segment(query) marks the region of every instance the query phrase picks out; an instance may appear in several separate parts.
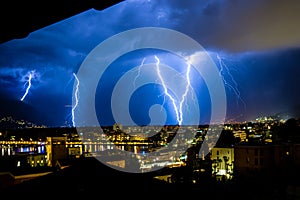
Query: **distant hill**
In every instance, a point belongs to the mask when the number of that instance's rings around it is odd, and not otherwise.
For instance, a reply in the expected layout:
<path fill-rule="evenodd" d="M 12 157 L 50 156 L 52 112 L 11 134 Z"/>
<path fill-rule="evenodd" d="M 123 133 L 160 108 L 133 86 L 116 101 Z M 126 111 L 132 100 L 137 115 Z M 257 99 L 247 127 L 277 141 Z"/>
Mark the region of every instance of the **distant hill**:
<path fill-rule="evenodd" d="M 33 123 L 32 122 L 21 119 L 15 119 L 11 116 L 6 116 L 8 117 L 4 117 L 0 118 L 0 129 L 9 129 L 26 128 L 41 127 L 41 126 L 45 127 L 45 126 Z"/>
<path fill-rule="evenodd" d="M 10 99 L 0 99 L 0 127 L 3 128 L 10 128 L 26 126 L 38 125 L 42 125 L 43 118 L 45 118 L 41 113 L 31 106 L 21 101 L 14 100 Z"/>
<path fill-rule="evenodd" d="M 300 118 L 300 104 L 296 105 L 291 106 L 289 109 L 288 109 L 284 111 L 277 113 L 276 115 L 278 118 L 287 120 L 291 118 Z"/>

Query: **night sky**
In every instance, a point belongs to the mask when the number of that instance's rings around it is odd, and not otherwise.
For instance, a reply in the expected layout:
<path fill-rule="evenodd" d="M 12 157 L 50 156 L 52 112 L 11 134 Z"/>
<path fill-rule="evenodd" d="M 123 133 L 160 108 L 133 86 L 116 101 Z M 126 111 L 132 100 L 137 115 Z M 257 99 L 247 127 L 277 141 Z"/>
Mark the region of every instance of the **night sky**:
<path fill-rule="evenodd" d="M 206 0 L 202 1 L 196 0 L 128 0 L 101 11 L 97 11 L 92 9 L 57 23 L 31 33 L 27 38 L 13 40 L 0 44 L 0 112 L 1 116 L 11 115 L 49 126 L 63 126 L 72 124 L 72 98 L 75 81 L 73 73 L 77 73 L 86 56 L 99 44 L 114 35 L 130 29 L 145 27 L 157 27 L 166 28 L 178 31 L 192 38 L 202 45 L 214 61 L 220 71 L 226 91 L 227 105 L 226 121 L 236 121 L 253 120 L 258 117 L 268 115 L 283 114 L 287 117 L 299 117 L 300 103 L 300 28 L 299 24 L 300 16 L 300 2 L 296 0 L 287 2 L 279 0 L 265 1 L 258 0 L 248 1 Z M 114 61 L 103 77 L 105 84 L 99 85 L 95 96 L 97 116 L 101 124 L 109 124 L 114 123 L 112 115 L 109 109 L 109 94 L 119 78 L 127 71 L 141 64 L 144 58 L 145 64 L 155 63 L 155 54 L 159 57 L 162 63 L 184 72 L 186 64 L 175 56 L 155 49 L 147 49 L 124 55 Z M 162 104 L 164 99 L 161 94 L 162 86 L 149 84 L 137 90 L 133 95 L 129 105 L 132 116 L 137 124 L 144 125 L 149 123 L 149 116 L 143 117 L 140 112 L 145 112 L 154 104 Z M 205 123 L 209 118 L 209 93 L 201 78 L 197 78 L 192 75 L 194 81 L 191 85 L 195 88 L 201 112 L 201 122 Z M 173 111 L 168 101 L 165 107 L 167 122 L 174 123 Z M 26 90 L 29 72 L 34 72 L 31 87 L 24 101 L 20 101 Z M 221 57 L 222 67 L 219 63 Z"/>

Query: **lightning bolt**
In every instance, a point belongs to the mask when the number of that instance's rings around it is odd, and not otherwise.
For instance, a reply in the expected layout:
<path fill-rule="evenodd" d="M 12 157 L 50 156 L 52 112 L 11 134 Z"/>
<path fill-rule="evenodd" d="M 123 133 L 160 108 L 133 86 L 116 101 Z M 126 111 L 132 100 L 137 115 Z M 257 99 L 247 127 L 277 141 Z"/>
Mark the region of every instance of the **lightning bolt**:
<path fill-rule="evenodd" d="M 176 114 L 176 119 L 179 125 L 182 125 L 183 119 L 183 105 L 186 99 L 187 95 L 189 91 L 190 85 L 190 70 L 191 66 L 189 63 L 187 68 L 186 75 L 187 85 L 186 85 L 184 93 L 183 93 L 179 102 L 179 107 L 177 107 L 175 98 L 169 93 L 166 85 L 161 73 L 159 65 L 160 65 L 160 61 L 158 57 L 156 56 L 155 55 L 156 63 L 156 71 L 160 81 L 163 87 L 165 96 L 169 97 L 172 103 L 174 110 Z"/>
<path fill-rule="evenodd" d="M 27 80 L 25 84 L 25 85 L 28 84 L 24 94 L 20 100 L 23 101 L 26 97 L 27 96 L 30 89 L 32 85 L 32 82 L 31 82 L 35 75 L 35 71 L 31 71 L 27 73 Z"/>
<path fill-rule="evenodd" d="M 229 68 L 228 67 L 224 62 L 222 58 L 217 54 L 217 59 L 219 63 L 220 68 L 220 72 L 219 73 L 223 80 L 224 84 L 228 87 L 233 91 L 237 98 L 237 105 L 238 103 L 238 99 L 243 105 L 245 109 L 246 105 L 245 101 L 241 98 L 241 94 L 238 88 L 238 85 L 233 76 L 230 72 Z M 233 85 L 228 82 L 224 77 L 224 73 L 226 73 L 226 71 L 228 75 L 230 79 L 230 80 L 233 84 Z"/>
<path fill-rule="evenodd" d="M 134 79 L 133 84 L 134 88 L 136 88 L 136 85 L 135 85 L 138 78 L 139 78 L 141 70 L 141 68 L 144 64 L 146 58 L 143 58 L 143 59 L 137 70 L 138 70 L 138 72 Z"/>
<path fill-rule="evenodd" d="M 72 124 L 74 128 L 75 126 L 75 113 L 74 115 L 75 109 L 76 109 L 78 105 L 79 97 L 78 93 L 79 91 L 79 87 L 80 83 L 78 78 L 76 74 L 74 72 L 73 75 L 74 77 L 76 82 L 74 95 L 75 97 L 75 102 L 73 106 L 72 107 Z"/>
<path fill-rule="evenodd" d="M 191 65 L 188 63 L 186 75 L 187 84 L 185 88 L 185 90 L 182 96 L 179 106 L 179 110 L 180 118 L 179 125 L 181 125 L 183 120 L 183 111 L 182 113 L 183 105 L 184 103 L 187 95 L 189 91 L 189 89 L 191 84 L 190 83 L 190 71 Z"/>

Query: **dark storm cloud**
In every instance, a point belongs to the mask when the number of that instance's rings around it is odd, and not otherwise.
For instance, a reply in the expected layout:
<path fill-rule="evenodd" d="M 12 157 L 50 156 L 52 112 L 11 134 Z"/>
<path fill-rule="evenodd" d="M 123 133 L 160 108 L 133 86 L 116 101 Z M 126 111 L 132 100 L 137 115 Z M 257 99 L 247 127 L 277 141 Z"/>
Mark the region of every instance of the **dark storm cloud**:
<path fill-rule="evenodd" d="M 264 0 L 266 1 L 256 0 L 250 1 L 246 0 L 236 1 L 218 0 L 200 1 L 198 0 L 184 1 L 177 0 L 173 1 L 153 1 L 153 8 L 160 9 L 165 12 L 166 21 L 176 23 L 174 27 L 198 40 L 204 47 L 209 48 L 221 49 L 228 51 L 248 51 L 267 50 L 277 48 L 281 48 L 296 47 L 300 45 L 300 28 L 299 24 L 300 14 L 300 1 L 294 0 L 289 1 L 275 0 Z"/>
<path fill-rule="evenodd" d="M 0 46 L 0 66 L 5 66 L 8 62 L 12 67 L 26 66 L 35 62 L 35 67 L 49 65 L 69 68 L 74 66 L 78 67 L 88 53 L 98 44 L 109 37 L 120 32 L 133 28 L 148 26 L 157 26 L 175 29 L 187 34 L 198 41 L 204 48 L 228 51 L 249 51 L 266 50 L 276 48 L 298 47 L 300 44 L 300 27 L 298 24 L 300 17 L 300 1 L 283 1 L 277 0 L 263 1 L 259 0 L 249 1 L 203 0 L 189 0 L 185 1 L 179 0 L 126 1 L 103 11 L 90 10 L 32 33 L 25 40 L 14 40 Z"/>
<path fill-rule="evenodd" d="M 0 48 L 0 65 L 4 65 L 8 63 L 13 67 L 20 66 L 24 66 L 33 67 L 30 65 L 34 65 L 34 67 L 42 68 L 50 64 L 53 66 L 64 66 L 68 68 L 68 66 L 80 61 L 85 55 L 83 56 L 80 51 L 75 51 L 77 50 L 75 45 L 68 45 L 66 41 L 63 40 L 64 35 L 56 34 L 58 35 L 47 35 L 48 31 L 42 30 L 38 33 L 34 34 L 28 38 L 20 41 L 16 40 L 11 41 L 1 47 Z M 70 42 L 72 39 L 71 37 L 68 41 Z"/>
<path fill-rule="evenodd" d="M 64 105 L 70 105 L 74 80 L 72 73 L 77 71 L 84 59 L 94 47 L 111 36 L 130 29 L 148 26 L 170 28 L 186 34 L 199 42 L 205 49 L 217 53 L 223 52 L 224 60 L 232 59 L 236 61 L 237 65 L 227 62 L 229 68 L 244 100 L 247 101 L 247 111 L 254 111 L 251 115 L 255 116 L 257 110 L 268 113 L 295 105 L 299 102 L 298 88 L 299 82 L 298 52 L 289 56 L 289 52 L 282 54 L 282 50 L 275 53 L 269 52 L 281 49 L 300 48 L 300 1 L 294 0 L 287 1 L 277 0 L 128 0 L 102 11 L 90 10 L 31 33 L 27 38 L 10 41 L 0 45 L 0 94 L 7 94 L 18 100 L 24 91 L 24 75 L 31 70 L 35 70 L 39 75 L 39 79 L 34 82 L 32 90 L 27 99 L 27 103 L 48 111 L 54 123 L 56 118 L 60 118 L 57 123 L 61 123 L 71 110 Z M 228 99 L 235 102 L 236 98 L 234 93 L 228 89 Z M 249 56 L 243 57 L 246 52 L 254 53 Z"/>
<path fill-rule="evenodd" d="M 236 81 L 241 92 L 241 96 L 246 104 L 246 111 L 244 115 L 246 120 L 253 119 L 259 116 L 273 115 L 281 113 L 288 114 L 289 116 L 298 117 L 294 113 L 299 112 L 300 98 L 299 88 L 300 78 L 299 79 L 300 70 L 299 66 L 300 60 L 300 53 L 299 49 L 294 49 L 290 50 L 278 51 L 273 52 L 251 53 L 242 54 L 233 56 L 234 61 L 230 62 L 230 57 L 225 60 L 228 65 L 232 74 Z M 229 98 L 236 98 L 230 94 L 230 91 L 227 93 Z M 296 106 L 298 106 L 298 110 L 294 110 Z"/>

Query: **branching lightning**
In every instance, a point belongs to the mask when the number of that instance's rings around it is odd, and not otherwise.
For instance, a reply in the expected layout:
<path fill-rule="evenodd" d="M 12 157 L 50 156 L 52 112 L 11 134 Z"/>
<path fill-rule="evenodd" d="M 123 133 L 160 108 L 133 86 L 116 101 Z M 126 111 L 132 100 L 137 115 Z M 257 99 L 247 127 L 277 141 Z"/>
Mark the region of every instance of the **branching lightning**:
<path fill-rule="evenodd" d="M 241 94 L 238 88 L 238 85 L 233 76 L 230 72 L 229 68 L 228 67 L 224 62 L 222 58 L 217 54 L 217 59 L 219 63 L 220 69 L 220 73 L 219 73 L 224 82 L 225 86 L 229 87 L 234 93 L 236 95 L 237 99 L 241 101 L 244 107 L 244 109 L 246 105 L 244 101 L 241 97 Z M 230 79 L 230 80 L 233 84 L 233 85 L 228 82 L 224 77 L 224 73 L 227 73 Z"/>
<path fill-rule="evenodd" d="M 146 58 L 143 58 L 143 59 L 137 70 L 138 70 L 137 76 L 136 74 L 134 81 L 133 80 L 133 85 L 135 89 L 136 87 L 136 85 L 135 85 L 138 78 L 140 76 L 141 68 L 144 64 Z"/>
<path fill-rule="evenodd" d="M 75 79 L 76 82 L 74 95 L 75 97 L 75 102 L 73 106 L 72 107 L 72 124 L 74 128 L 75 126 L 75 109 L 77 108 L 79 99 L 79 93 L 78 95 L 79 89 L 79 87 L 80 83 L 78 78 L 76 74 L 74 72 L 73 75 Z"/>
<path fill-rule="evenodd" d="M 30 89 L 32 85 L 32 80 L 35 76 L 35 71 L 31 71 L 26 74 L 27 78 L 25 85 L 27 84 L 27 87 L 24 94 L 20 100 L 23 101 L 26 97 L 27 96 Z"/>
<path fill-rule="evenodd" d="M 185 101 L 186 97 L 188 94 L 191 83 L 190 82 L 190 71 L 191 65 L 189 64 L 188 63 L 186 75 L 187 84 L 185 88 L 185 92 L 183 94 L 179 105 L 180 121 L 179 125 L 181 125 L 181 124 L 183 120 L 183 114 L 182 109 L 183 111 L 183 105 Z"/>
<path fill-rule="evenodd" d="M 176 119 L 179 125 L 182 125 L 183 119 L 183 105 L 186 99 L 187 95 L 189 91 L 190 85 L 190 69 L 191 65 L 189 63 L 187 68 L 186 75 L 187 85 L 186 85 L 184 93 L 183 93 L 179 102 L 179 108 L 176 104 L 176 101 L 174 97 L 169 93 L 164 79 L 161 74 L 160 67 L 160 61 L 158 57 L 156 56 L 155 55 L 156 63 L 156 71 L 160 81 L 163 87 L 165 96 L 169 97 L 172 103 L 174 110 L 176 114 Z"/>

